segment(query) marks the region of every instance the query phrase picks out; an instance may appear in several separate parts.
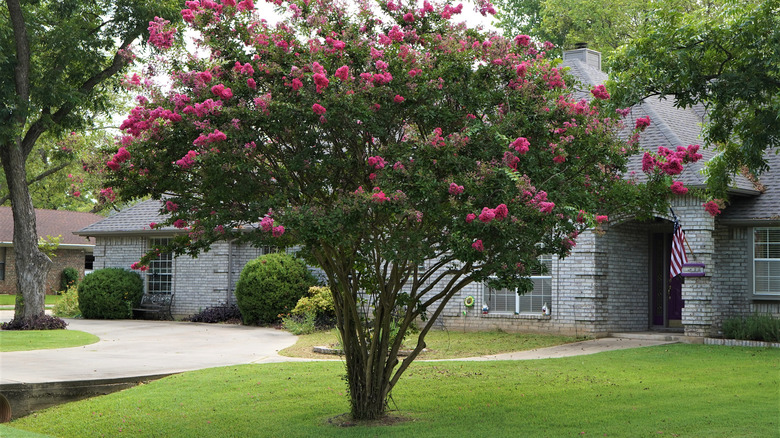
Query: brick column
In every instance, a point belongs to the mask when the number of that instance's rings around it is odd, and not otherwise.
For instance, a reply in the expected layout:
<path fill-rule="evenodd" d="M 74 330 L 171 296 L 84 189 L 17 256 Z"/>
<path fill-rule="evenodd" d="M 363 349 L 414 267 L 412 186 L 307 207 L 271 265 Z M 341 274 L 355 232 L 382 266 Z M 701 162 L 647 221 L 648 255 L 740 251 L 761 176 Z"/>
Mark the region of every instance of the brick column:
<path fill-rule="evenodd" d="M 682 298 L 684 302 L 682 317 L 685 336 L 715 336 L 713 298 L 713 283 L 712 278 L 714 266 L 713 258 L 714 246 L 714 218 L 707 213 L 702 206 L 702 200 L 691 197 L 686 197 L 675 201 L 673 207 L 685 232 L 688 243 L 685 248 L 690 263 L 705 263 L 705 277 L 686 277 L 682 289 Z"/>

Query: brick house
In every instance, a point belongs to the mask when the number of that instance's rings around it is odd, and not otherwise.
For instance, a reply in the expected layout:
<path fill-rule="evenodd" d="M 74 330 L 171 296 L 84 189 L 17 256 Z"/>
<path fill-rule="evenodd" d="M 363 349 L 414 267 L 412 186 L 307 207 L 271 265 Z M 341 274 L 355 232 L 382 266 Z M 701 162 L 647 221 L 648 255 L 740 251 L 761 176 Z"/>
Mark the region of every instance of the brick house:
<path fill-rule="evenodd" d="M 704 276 L 668 279 L 673 219 L 669 211 L 659 212 L 654 221 L 640 222 L 627 218 L 611 221 L 601 234 L 591 230 L 581 234 L 571 256 L 563 260 L 545 258 L 549 272 L 533 277 L 534 290 L 520 297 L 514 290 L 494 290 L 482 284 L 471 284 L 453 298 L 442 313 L 441 324 L 452 329 L 526 331 L 601 336 L 611 333 L 652 330 L 675 331 L 690 336 L 717 335 L 725 318 L 757 312 L 780 315 L 780 190 L 780 156 L 770 154 L 771 169 L 756 184 L 738 175 L 731 191 L 731 204 L 715 219 L 702 208 L 702 200 L 690 195 L 674 197 L 671 205 L 685 231 L 690 247 L 689 262 L 704 264 Z M 268 251 L 220 241 L 198 258 L 164 256 L 153 264 L 146 276 L 147 291 L 176 291 L 173 314 L 183 315 L 233 300 L 233 289 L 244 263 Z M 167 239 L 179 231 L 174 228 L 150 229 L 149 222 L 161 222 L 159 201 L 147 201 L 81 230 L 78 235 L 96 237 L 95 267 L 130 267 L 156 239 Z M 633 108 L 625 124 L 632 127 L 636 118 L 649 116 L 652 122 L 640 139 L 641 146 L 654 152 L 660 145 L 668 148 L 703 143 L 700 127 L 706 112 L 701 106 L 681 110 L 665 99 L 649 99 Z M 585 48 L 564 53 L 564 65 L 584 84 L 577 97 L 590 98 L 589 89 L 606 80 L 599 53 Z M 703 150 L 704 160 L 689 166 L 678 178 L 689 188 L 704 187 L 703 162 L 713 157 L 713 151 Z M 641 156 L 630 164 L 629 171 L 641 175 Z M 545 304 L 549 313 L 541 313 Z"/>
<path fill-rule="evenodd" d="M 46 294 L 59 290 L 62 272 L 67 266 L 78 270 L 80 278 L 84 276 L 85 268 L 88 272 L 91 268 L 94 244 L 84 237 L 76 236 L 73 232 L 104 218 L 96 214 L 61 210 L 36 209 L 36 226 L 39 237 L 47 238 L 47 236 L 60 237 L 60 243 L 52 258 L 53 264 L 47 276 L 46 283 Z M 17 294 L 15 255 L 13 245 L 13 215 L 10 207 L 0 207 L 0 293 L 7 294 Z"/>
<path fill-rule="evenodd" d="M 563 260 L 547 258 L 548 273 L 533 278 L 535 289 L 520 297 L 512 290 L 493 290 L 484 285 L 473 285 L 449 302 L 443 314 L 443 324 L 451 328 L 479 330 L 495 329 L 603 336 L 609 333 L 654 330 L 681 332 L 688 336 L 718 336 L 724 318 L 758 312 L 780 316 L 780 155 L 769 152 L 770 169 L 755 184 L 740 175 L 736 177 L 730 195 L 731 204 L 719 215 L 713 218 L 702 207 L 702 200 L 690 195 L 673 197 L 672 207 L 685 231 L 690 248 L 686 247 L 690 263 L 704 264 L 704 276 L 668 279 L 673 224 L 670 212 L 660 212 L 652 222 L 638 222 L 629 218 L 610 221 L 603 234 L 591 230 L 580 235 L 571 256 Z M 649 116 L 652 122 L 639 141 L 643 148 L 655 152 L 660 145 L 672 149 L 679 145 L 703 144 L 700 128 L 706 114 L 703 105 L 685 109 L 675 108 L 671 100 L 651 98 L 633 108 L 625 125 L 632 127 L 636 118 Z M 588 98 L 590 88 L 606 80 L 598 52 L 585 48 L 565 52 L 563 65 L 584 84 L 577 97 Z M 689 166 L 678 178 L 689 188 L 705 187 L 705 181 L 701 171 L 705 162 L 715 154 L 704 148 L 702 161 Z M 641 176 L 640 156 L 628 168 Z M 463 301 L 470 296 L 474 298 L 474 307 L 466 307 Z M 546 304 L 551 314 L 543 316 L 542 307 Z M 488 314 L 482 312 L 482 305 L 488 305 Z"/>
<path fill-rule="evenodd" d="M 220 241 L 211 246 L 211 250 L 201 254 L 196 258 L 185 256 L 174 257 L 170 254 L 162 254 L 150 263 L 148 271 L 142 273 L 145 292 L 175 294 L 171 311 L 175 317 L 189 316 L 206 308 L 235 302 L 234 289 L 242 269 L 247 262 L 272 251 L 271 247 L 256 248 L 248 245 L 225 241 Z M 165 242 L 183 231 L 172 226 L 150 229 L 150 222 L 161 223 L 165 219 L 160 216 L 161 201 L 149 200 L 135 205 L 78 231 L 77 235 L 95 237 L 95 256 L 94 269 L 117 267 L 127 269 L 152 247 Z"/>

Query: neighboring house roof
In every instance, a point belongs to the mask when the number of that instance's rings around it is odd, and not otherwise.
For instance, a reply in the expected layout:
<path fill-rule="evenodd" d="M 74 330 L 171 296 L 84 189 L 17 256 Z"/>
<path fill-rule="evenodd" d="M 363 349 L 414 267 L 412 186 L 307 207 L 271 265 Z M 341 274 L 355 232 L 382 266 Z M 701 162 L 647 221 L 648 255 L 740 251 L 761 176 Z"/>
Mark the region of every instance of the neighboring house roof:
<path fill-rule="evenodd" d="M 776 221 L 780 221 L 780 156 L 773 149 L 767 152 L 767 158 L 769 169 L 759 177 L 760 184 L 764 186 L 765 190 L 760 196 L 752 197 L 748 197 L 734 198 L 729 206 L 725 209 L 720 218 L 727 221 L 764 221 L 769 220 Z"/>
<path fill-rule="evenodd" d="M 122 210 L 104 219 L 78 230 L 76 233 L 81 236 L 96 236 L 110 234 L 123 234 L 152 233 L 169 234 L 183 231 L 171 226 L 163 227 L 152 230 L 150 226 L 151 223 L 162 223 L 166 219 L 160 213 L 163 203 L 157 200 L 148 200 L 139 203 L 133 206 Z"/>
<path fill-rule="evenodd" d="M 55 237 L 60 236 L 60 245 L 95 246 L 87 238 L 72 234 L 77 230 L 101 220 L 104 217 L 91 213 L 58 210 L 36 209 L 36 226 L 39 238 L 49 236 Z M 13 216 L 11 207 L 0 207 L 0 244 L 13 243 Z"/>
<path fill-rule="evenodd" d="M 621 134 L 627 137 L 634 126 L 637 118 L 650 117 L 651 123 L 640 136 L 640 146 L 646 151 L 657 152 L 659 145 L 675 151 L 677 146 L 702 145 L 699 151 L 704 157 L 699 162 L 686 165 L 683 173 L 676 178 L 690 188 L 702 188 L 706 186 L 705 177 L 701 172 L 706 162 L 714 157 L 716 153 L 713 149 L 705 148 L 704 140 L 702 136 L 702 125 L 706 116 L 705 108 L 701 105 L 687 108 L 676 108 L 672 100 L 661 97 L 647 98 L 640 104 L 634 106 L 625 120 L 626 129 Z M 565 52 L 563 65 L 569 68 L 569 72 L 584 84 L 586 89 L 576 91 L 573 95 L 577 98 L 592 99 L 590 90 L 594 85 L 602 84 L 608 79 L 607 74 L 600 70 L 600 54 L 590 49 L 579 49 Z M 759 194 L 751 182 L 741 175 L 736 175 L 733 181 L 732 194 L 755 195 Z M 631 159 L 627 169 L 629 173 L 634 173 L 640 181 L 644 178 L 641 166 L 641 154 Z"/>

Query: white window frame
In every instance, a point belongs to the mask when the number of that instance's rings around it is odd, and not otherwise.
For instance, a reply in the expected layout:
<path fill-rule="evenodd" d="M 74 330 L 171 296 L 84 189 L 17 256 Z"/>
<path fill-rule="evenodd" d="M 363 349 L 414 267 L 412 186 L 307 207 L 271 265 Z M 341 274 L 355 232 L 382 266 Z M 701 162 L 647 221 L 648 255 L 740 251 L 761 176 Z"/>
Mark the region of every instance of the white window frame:
<path fill-rule="evenodd" d="M 483 303 L 495 305 L 495 300 L 491 300 L 491 297 L 503 296 L 505 301 L 513 298 L 514 304 L 514 311 L 505 309 L 499 310 L 492 308 L 488 309 L 490 313 L 505 314 L 538 314 L 542 313 L 542 307 L 545 303 L 550 310 L 552 303 L 552 256 L 548 255 L 540 256 L 540 260 L 548 266 L 547 274 L 543 275 L 533 275 L 529 277 L 534 283 L 547 281 L 549 285 L 549 290 L 546 294 L 543 286 L 541 292 L 535 288 L 522 295 L 518 295 L 517 289 L 501 289 L 497 290 L 486 286 L 483 290 Z M 523 301 L 530 302 L 530 307 L 526 308 L 520 308 Z M 506 306 L 511 308 L 511 305 Z"/>
<path fill-rule="evenodd" d="M 753 229 L 752 238 L 752 287 L 754 295 L 767 296 L 780 296 L 780 227 L 758 227 Z M 759 265 L 764 265 L 769 275 L 761 276 L 766 279 L 760 283 L 767 283 L 767 290 L 759 290 Z M 767 239 L 763 242 L 759 243 L 757 238 L 760 233 L 765 233 Z M 770 249 L 774 249 L 779 257 L 770 257 Z M 759 250 L 761 246 L 766 246 L 764 254 L 758 254 Z M 775 241 L 769 240 L 774 237 L 779 239 Z M 759 257 L 759 255 L 764 255 L 767 257 Z"/>
<path fill-rule="evenodd" d="M 146 272 L 146 289 L 147 293 L 165 294 L 171 294 L 173 291 L 173 270 L 174 258 L 172 253 L 161 253 L 157 258 L 153 259 L 149 263 L 149 268 Z M 158 245 L 165 245 L 172 239 L 167 237 L 153 238 L 148 239 L 149 250 Z M 161 278 L 156 278 L 157 275 Z"/>

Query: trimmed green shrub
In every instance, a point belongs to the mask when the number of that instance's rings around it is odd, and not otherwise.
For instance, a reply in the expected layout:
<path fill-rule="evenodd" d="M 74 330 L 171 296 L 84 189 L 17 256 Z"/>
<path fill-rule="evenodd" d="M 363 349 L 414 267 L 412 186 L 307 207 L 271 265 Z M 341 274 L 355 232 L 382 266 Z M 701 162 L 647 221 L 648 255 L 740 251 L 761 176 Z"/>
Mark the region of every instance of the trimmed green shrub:
<path fill-rule="evenodd" d="M 79 274 L 78 270 L 72 267 L 67 267 L 62 270 L 61 277 L 60 291 L 64 291 L 68 290 L 71 286 L 75 286 L 78 282 Z"/>
<path fill-rule="evenodd" d="M 132 308 L 139 306 L 143 293 L 143 281 L 137 273 L 118 268 L 107 268 L 98 270 L 86 276 L 78 286 L 78 305 L 83 317 L 93 319 L 123 319 L 132 317 Z"/>
<path fill-rule="evenodd" d="M 77 286 L 72 285 L 64 293 L 63 291 L 61 299 L 54 305 L 53 310 L 54 316 L 72 318 L 81 316 L 81 312 L 79 308 L 78 293 Z"/>
<path fill-rule="evenodd" d="M 280 319 L 280 315 L 288 313 L 295 307 L 298 300 L 306 294 L 309 288 L 317 282 L 302 261 L 286 253 L 273 253 L 258 258 L 249 262 L 242 271 L 235 292 L 238 306 L 245 324 L 268 323 L 274 323 Z"/>
<path fill-rule="evenodd" d="M 735 317 L 724 320 L 723 329 L 724 338 L 730 339 L 749 340 L 772 342 L 780 342 L 780 319 L 767 314 L 755 314 L 745 318 L 741 317 Z"/>

